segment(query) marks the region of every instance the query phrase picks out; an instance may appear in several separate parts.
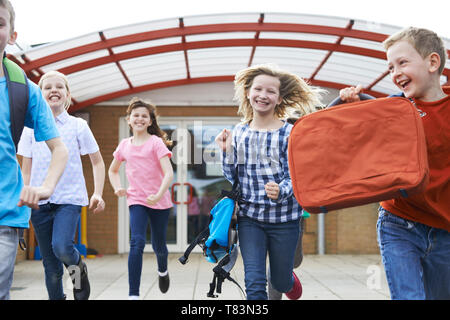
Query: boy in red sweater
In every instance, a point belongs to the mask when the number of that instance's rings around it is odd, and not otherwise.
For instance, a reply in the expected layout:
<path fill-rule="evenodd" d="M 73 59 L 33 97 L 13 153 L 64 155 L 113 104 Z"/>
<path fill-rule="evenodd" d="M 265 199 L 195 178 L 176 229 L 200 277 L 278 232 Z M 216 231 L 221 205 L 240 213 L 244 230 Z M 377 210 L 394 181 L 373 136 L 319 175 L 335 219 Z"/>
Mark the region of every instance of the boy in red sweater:
<path fill-rule="evenodd" d="M 450 95 L 450 87 L 440 87 L 440 77 L 444 69 L 447 54 L 442 40 L 432 31 L 411 27 L 394 34 L 384 41 L 390 74 L 393 82 L 402 92 L 404 97 L 413 100 L 422 118 L 426 136 L 430 178 L 429 184 L 423 193 L 405 198 L 399 198 L 381 202 L 377 227 L 380 250 L 392 299 L 450 299 Z M 344 89 L 340 91 L 340 99 L 345 102 L 359 101 L 360 86 Z"/>

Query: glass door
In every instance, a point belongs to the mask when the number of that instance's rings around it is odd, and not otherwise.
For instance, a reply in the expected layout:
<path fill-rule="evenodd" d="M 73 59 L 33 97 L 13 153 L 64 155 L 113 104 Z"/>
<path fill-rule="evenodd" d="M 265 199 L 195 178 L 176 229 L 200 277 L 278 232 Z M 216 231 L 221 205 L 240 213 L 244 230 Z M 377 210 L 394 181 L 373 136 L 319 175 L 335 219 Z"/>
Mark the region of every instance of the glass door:
<path fill-rule="evenodd" d="M 231 189 L 230 183 L 223 178 L 221 160 L 221 154 L 214 141 L 215 137 L 225 128 L 232 129 L 239 119 L 196 119 L 162 118 L 159 122 L 160 126 L 174 142 L 172 161 L 176 173 L 171 189 L 172 199 L 176 210 L 174 210 L 177 231 L 176 238 L 177 246 L 172 249 L 183 253 L 187 246 L 209 223 L 209 213 L 211 208 L 220 197 L 221 189 Z M 197 246 L 195 251 L 200 250 Z"/>

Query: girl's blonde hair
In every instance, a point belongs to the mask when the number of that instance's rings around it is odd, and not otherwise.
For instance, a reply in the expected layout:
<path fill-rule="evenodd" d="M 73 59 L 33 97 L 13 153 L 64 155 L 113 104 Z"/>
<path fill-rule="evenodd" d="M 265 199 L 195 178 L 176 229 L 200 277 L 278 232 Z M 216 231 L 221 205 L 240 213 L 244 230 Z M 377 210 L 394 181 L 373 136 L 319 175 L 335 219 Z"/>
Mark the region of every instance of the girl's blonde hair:
<path fill-rule="evenodd" d="M 171 147 L 173 143 L 172 141 L 168 139 L 168 135 L 162 130 L 160 128 L 157 122 L 157 118 L 156 107 L 154 104 L 145 101 L 135 96 L 130 102 L 126 112 L 127 112 L 127 118 L 128 120 L 133 109 L 137 108 L 142 107 L 146 108 L 149 112 L 151 123 L 151 125 L 146 129 L 149 134 L 155 135 L 161 138 L 167 147 Z M 131 125 L 130 128 L 131 131 Z"/>
<path fill-rule="evenodd" d="M 249 67 L 240 71 L 236 74 L 234 82 L 235 90 L 235 99 L 239 104 L 238 114 L 242 116 L 242 122 L 249 123 L 253 118 L 253 109 L 247 95 L 253 83 L 254 78 L 259 75 L 266 75 L 278 78 L 280 82 L 279 94 L 282 100 L 280 104 L 275 107 L 275 113 L 278 118 L 282 119 L 287 118 L 294 113 L 299 114 L 302 116 L 311 113 L 315 111 L 323 106 L 320 100 L 320 96 L 325 90 L 309 86 L 305 81 L 296 75 L 279 69 L 275 65 L 266 64 Z"/>
<path fill-rule="evenodd" d="M 65 85 L 68 94 L 67 97 L 66 101 L 64 105 L 64 109 L 67 111 L 70 108 L 71 104 L 71 95 L 67 76 L 60 72 L 56 71 L 50 71 L 46 73 L 40 78 L 40 79 L 38 84 L 42 91 L 43 87 L 43 81 L 51 77 L 58 77 L 62 79 Z"/>

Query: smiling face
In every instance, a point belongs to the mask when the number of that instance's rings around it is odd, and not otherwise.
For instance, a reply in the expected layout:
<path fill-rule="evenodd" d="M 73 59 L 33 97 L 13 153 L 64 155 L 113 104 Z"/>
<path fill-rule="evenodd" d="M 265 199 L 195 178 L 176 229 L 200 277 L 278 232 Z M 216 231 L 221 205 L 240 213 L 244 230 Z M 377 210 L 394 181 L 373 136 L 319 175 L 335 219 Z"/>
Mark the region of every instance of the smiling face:
<path fill-rule="evenodd" d="M 42 83 L 41 87 L 44 97 L 48 103 L 55 115 L 57 115 L 66 109 L 70 103 L 70 94 L 66 85 L 65 80 L 58 76 L 51 76 L 44 79 Z"/>
<path fill-rule="evenodd" d="M 248 98 L 253 109 L 254 114 L 263 115 L 273 115 L 276 106 L 282 101 L 279 90 L 280 88 L 280 80 L 276 77 L 271 76 L 263 74 L 255 77 L 251 86 L 247 94 L 247 98 Z"/>
<path fill-rule="evenodd" d="M 145 107 L 137 107 L 132 109 L 130 114 L 128 118 L 128 123 L 132 130 L 133 130 L 133 134 L 139 133 L 146 132 L 148 127 L 151 126 L 151 122 L 149 110 Z"/>
<path fill-rule="evenodd" d="M 404 93 L 407 98 L 415 98 L 421 100 L 425 100 L 428 93 L 433 82 L 430 66 L 430 56 L 423 58 L 407 40 L 402 40 L 392 45 L 387 51 L 387 57 L 389 69 L 393 83 Z"/>

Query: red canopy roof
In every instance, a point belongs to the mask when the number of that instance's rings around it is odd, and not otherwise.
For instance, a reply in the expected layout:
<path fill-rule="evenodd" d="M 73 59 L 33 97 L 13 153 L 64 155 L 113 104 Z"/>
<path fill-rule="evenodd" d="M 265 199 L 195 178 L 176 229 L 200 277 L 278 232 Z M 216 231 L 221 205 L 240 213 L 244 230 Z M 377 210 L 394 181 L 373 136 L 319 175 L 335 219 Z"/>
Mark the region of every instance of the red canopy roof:
<path fill-rule="evenodd" d="M 74 105 L 70 108 L 72 112 L 88 106 L 120 97 L 146 91 L 174 86 L 213 82 L 233 81 L 234 75 L 238 70 L 254 64 L 273 63 L 306 79 L 313 85 L 338 89 L 351 85 L 362 84 L 366 93 L 376 96 L 383 96 L 398 91 L 393 85 L 388 74 L 384 51 L 381 42 L 389 35 L 399 30 L 399 27 L 342 18 L 295 14 L 265 13 L 243 13 L 237 14 L 203 15 L 153 21 L 115 28 L 97 32 L 59 42 L 51 43 L 18 53 L 13 56 L 32 80 L 37 82 L 42 74 L 51 70 L 57 70 L 69 76 Z M 449 62 L 440 82 L 449 84 L 450 78 Z"/>

